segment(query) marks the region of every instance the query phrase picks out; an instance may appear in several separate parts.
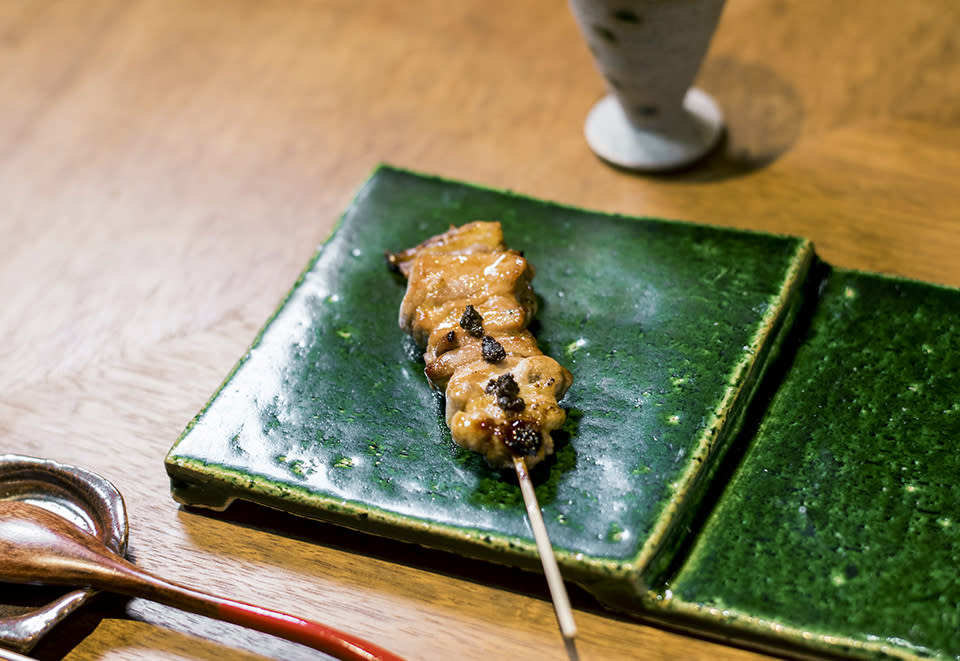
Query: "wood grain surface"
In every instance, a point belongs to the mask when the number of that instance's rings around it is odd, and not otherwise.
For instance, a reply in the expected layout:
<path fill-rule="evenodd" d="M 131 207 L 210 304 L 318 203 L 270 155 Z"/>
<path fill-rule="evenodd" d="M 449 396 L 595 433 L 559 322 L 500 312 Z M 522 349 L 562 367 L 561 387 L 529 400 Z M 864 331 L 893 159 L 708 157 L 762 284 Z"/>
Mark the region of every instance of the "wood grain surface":
<path fill-rule="evenodd" d="M 565 658 L 563 645 L 541 577 L 449 557 L 248 508 L 217 517 L 181 510 L 170 497 L 162 459 L 178 435 L 235 363 L 375 164 L 384 162 L 591 208 L 807 236 L 828 262 L 960 286 L 960 50 L 960 14 L 953 0 L 896 2 L 730 0 L 697 82 L 722 105 L 730 127 L 725 143 L 699 166 L 668 176 L 642 177 L 611 169 L 594 158 L 582 138 L 582 122 L 604 88 L 565 4 L 546 0 L 425 0 L 415 3 L 335 0 L 0 0 L 0 450 L 50 458 L 92 469 L 114 482 L 127 498 L 133 559 L 148 570 L 197 587 L 307 616 L 373 640 L 412 659 Z M 32 652 L 40 659 L 207 659 L 316 658 L 302 648 L 144 602 L 104 596 L 73 617 Z M 758 652 L 611 616 L 574 590 L 580 659 L 755 659 Z"/>

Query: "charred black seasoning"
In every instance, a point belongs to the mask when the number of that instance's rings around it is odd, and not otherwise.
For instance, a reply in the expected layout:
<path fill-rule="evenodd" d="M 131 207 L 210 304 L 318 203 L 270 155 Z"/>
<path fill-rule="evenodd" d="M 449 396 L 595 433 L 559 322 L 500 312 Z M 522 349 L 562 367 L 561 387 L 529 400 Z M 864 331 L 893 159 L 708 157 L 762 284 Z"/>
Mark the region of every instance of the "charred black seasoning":
<path fill-rule="evenodd" d="M 504 444 L 513 452 L 518 455 L 534 455 L 539 451 L 542 440 L 541 434 L 530 422 L 523 420 L 515 420 L 504 425 L 501 434 Z"/>
<path fill-rule="evenodd" d="M 472 305 L 467 305 L 461 318 L 458 324 L 469 334 L 474 337 L 479 338 L 484 335 L 482 324 L 482 317 Z"/>
<path fill-rule="evenodd" d="M 488 362 L 497 362 L 506 358 L 506 352 L 502 345 L 494 338 L 485 334 L 483 328 L 483 321 L 482 317 L 472 305 L 467 305 L 461 318 L 459 324 L 468 334 L 476 338 L 482 338 L 481 349 L 481 355 L 484 360 Z M 451 340 L 449 332 L 447 338 Z"/>
<path fill-rule="evenodd" d="M 536 426 L 525 420 L 515 419 L 497 427 L 497 432 L 505 445 L 514 453 L 521 456 L 538 454 L 542 441 L 542 436 Z M 518 412 L 524 410 L 525 402 L 519 395 L 519 387 L 512 374 L 507 373 L 489 381 L 485 389 L 487 393 L 495 394 L 498 406 L 509 412 Z"/>
<path fill-rule="evenodd" d="M 488 362 L 497 362 L 506 359 L 506 352 L 503 346 L 495 339 L 488 335 L 484 335 L 482 339 L 481 348 L 481 355 L 484 360 Z"/>
<path fill-rule="evenodd" d="M 497 403 L 503 410 L 511 412 L 518 412 L 523 410 L 525 406 L 525 402 L 519 395 L 519 387 L 512 374 L 507 373 L 490 380 L 485 388 L 485 392 L 495 394 Z"/>
<path fill-rule="evenodd" d="M 450 330 L 437 342 L 436 353 L 438 356 L 446 352 L 459 347 L 460 343 L 456 331 Z"/>

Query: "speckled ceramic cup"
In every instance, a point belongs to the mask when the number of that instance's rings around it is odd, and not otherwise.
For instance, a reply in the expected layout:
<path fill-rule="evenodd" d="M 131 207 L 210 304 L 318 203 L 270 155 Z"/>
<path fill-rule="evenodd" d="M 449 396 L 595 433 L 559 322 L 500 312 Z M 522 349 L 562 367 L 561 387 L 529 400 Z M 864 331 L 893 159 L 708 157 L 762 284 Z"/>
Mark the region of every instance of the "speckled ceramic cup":
<path fill-rule="evenodd" d="M 665 170 L 684 166 L 700 158 L 715 145 L 722 131 L 722 114 L 712 99 L 702 91 L 691 87 L 717 25 L 725 0 L 569 0 L 569 5 L 594 58 L 595 64 L 606 81 L 609 94 L 596 105 L 588 116 L 585 131 L 589 145 L 602 158 L 619 166 L 640 170 Z"/>

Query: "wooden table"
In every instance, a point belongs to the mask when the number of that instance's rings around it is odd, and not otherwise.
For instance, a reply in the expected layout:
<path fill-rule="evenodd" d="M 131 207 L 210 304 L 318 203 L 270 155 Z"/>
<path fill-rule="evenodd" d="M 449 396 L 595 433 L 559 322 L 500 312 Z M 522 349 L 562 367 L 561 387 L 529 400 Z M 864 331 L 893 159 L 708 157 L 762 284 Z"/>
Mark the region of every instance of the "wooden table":
<path fill-rule="evenodd" d="M 285 0 L 4 0 L 0 7 L 0 449 L 85 466 L 112 480 L 126 497 L 131 527 L 131 555 L 144 568 L 195 586 L 297 613 L 373 639 L 410 658 L 564 658 L 563 646 L 545 588 L 537 577 L 244 509 L 220 518 L 184 511 L 170 498 L 162 459 L 182 429 L 231 368 L 374 166 L 381 161 L 591 208 L 804 235 L 830 263 L 960 286 L 960 51 L 960 15 L 953 0 L 873 3 L 730 1 L 697 82 L 723 106 L 730 127 L 727 142 L 701 166 L 670 176 L 638 177 L 603 166 L 587 149 L 580 127 L 604 86 L 564 4 L 545 0 L 426 0 L 419 3 Z M 302 649 L 142 601 L 102 597 L 33 650 L 38 658 L 125 659 L 313 658 Z M 757 653 L 614 617 L 574 590 L 581 659 L 752 659 Z"/>

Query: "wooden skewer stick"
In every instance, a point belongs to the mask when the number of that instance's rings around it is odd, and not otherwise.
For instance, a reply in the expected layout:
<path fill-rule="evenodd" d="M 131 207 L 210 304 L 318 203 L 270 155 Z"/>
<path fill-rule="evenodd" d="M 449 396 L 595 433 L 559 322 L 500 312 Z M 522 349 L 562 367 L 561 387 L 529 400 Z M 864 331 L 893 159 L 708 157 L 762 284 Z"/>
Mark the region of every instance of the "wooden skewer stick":
<path fill-rule="evenodd" d="M 523 457 L 515 454 L 513 459 L 527 513 L 546 578 L 562 636 L 570 642 L 575 637 L 577 630 L 568 596 L 544 522 L 537 498 Z"/>
<path fill-rule="evenodd" d="M 32 657 L 17 653 L 17 652 L 0 648 L 0 661 L 38 661 Z"/>

